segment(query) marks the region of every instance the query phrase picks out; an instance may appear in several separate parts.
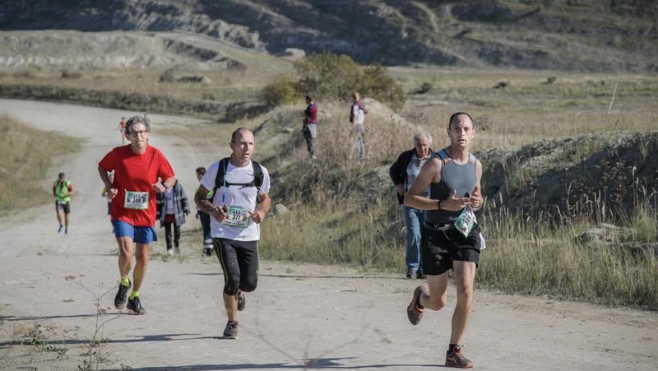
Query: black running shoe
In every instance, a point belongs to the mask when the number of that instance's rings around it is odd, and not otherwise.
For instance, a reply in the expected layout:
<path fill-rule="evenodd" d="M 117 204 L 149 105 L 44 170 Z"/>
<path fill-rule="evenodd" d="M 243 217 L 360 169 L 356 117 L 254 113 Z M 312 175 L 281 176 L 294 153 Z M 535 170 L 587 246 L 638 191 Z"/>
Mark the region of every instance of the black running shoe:
<path fill-rule="evenodd" d="M 203 251 L 206 256 L 211 256 L 213 251 L 212 248 L 206 247 L 204 247 Z"/>
<path fill-rule="evenodd" d="M 127 287 L 120 284 L 119 285 L 118 291 L 115 297 L 114 302 L 116 309 L 123 309 L 125 306 L 127 301 L 128 293 L 129 289 L 131 288 L 131 284 L 130 279 Z"/>
<path fill-rule="evenodd" d="M 245 309 L 246 305 L 246 297 L 244 293 L 245 292 L 239 291 L 237 295 L 238 299 L 238 302 L 237 307 L 238 311 L 242 311 Z"/>
<path fill-rule="evenodd" d="M 128 302 L 127 309 L 131 310 L 132 311 L 136 313 L 134 314 L 141 315 L 146 314 L 146 310 L 142 307 L 141 302 L 138 295 L 133 299 L 129 299 Z"/>
<path fill-rule="evenodd" d="M 238 337 L 238 322 L 228 321 L 226 325 L 225 329 L 223 333 L 223 337 L 229 339 L 237 339 Z"/>

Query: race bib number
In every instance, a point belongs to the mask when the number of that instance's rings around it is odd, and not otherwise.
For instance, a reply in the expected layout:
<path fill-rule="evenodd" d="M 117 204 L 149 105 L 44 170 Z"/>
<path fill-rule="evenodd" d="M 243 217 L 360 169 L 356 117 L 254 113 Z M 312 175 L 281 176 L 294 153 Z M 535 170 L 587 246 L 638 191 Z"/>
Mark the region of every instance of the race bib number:
<path fill-rule="evenodd" d="M 125 191 L 124 208 L 129 209 L 144 210 L 148 209 L 149 201 L 149 193 L 147 192 Z"/>
<path fill-rule="evenodd" d="M 454 222 L 455 228 L 461 232 L 465 237 L 468 236 L 477 222 L 476 217 L 473 211 L 470 207 L 466 207 L 459 216 Z"/>
<path fill-rule="evenodd" d="M 227 218 L 221 223 L 228 226 L 245 228 L 248 227 L 251 219 L 251 212 L 247 209 L 237 206 L 227 206 L 226 210 Z"/>

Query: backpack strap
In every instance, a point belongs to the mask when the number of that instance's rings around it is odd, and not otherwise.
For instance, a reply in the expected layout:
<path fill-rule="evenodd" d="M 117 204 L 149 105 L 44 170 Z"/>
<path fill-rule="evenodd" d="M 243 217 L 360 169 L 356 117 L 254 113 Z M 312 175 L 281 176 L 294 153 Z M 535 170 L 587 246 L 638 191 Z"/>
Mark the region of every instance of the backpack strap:
<path fill-rule="evenodd" d="M 215 180 L 215 185 L 213 191 L 213 195 L 215 195 L 218 189 L 223 186 L 225 187 L 232 186 L 255 187 L 257 188 L 257 198 L 258 196 L 258 192 L 263 182 L 264 176 L 261 165 L 258 162 L 251 160 L 254 175 L 254 179 L 250 182 L 246 183 L 230 183 L 225 181 L 224 176 L 226 173 L 230 159 L 227 157 L 220 160 L 217 173 Z"/>
<path fill-rule="evenodd" d="M 215 180 L 215 185 L 213 191 L 213 199 L 215 194 L 217 194 L 217 190 L 224 185 L 224 176 L 226 172 L 228 166 L 229 158 L 224 158 L 219 161 L 218 168 Z"/>

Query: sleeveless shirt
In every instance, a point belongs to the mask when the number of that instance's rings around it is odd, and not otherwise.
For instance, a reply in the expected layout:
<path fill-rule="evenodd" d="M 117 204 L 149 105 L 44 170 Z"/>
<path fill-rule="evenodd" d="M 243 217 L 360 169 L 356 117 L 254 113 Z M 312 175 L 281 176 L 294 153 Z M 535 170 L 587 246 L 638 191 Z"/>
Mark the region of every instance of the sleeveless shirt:
<path fill-rule="evenodd" d="M 476 163 L 477 158 L 470 153 L 468 161 L 464 164 L 458 164 L 452 160 L 446 151 L 443 149 L 434 154 L 442 161 L 441 180 L 437 183 L 431 183 L 430 188 L 430 198 L 437 200 L 447 200 L 452 190 L 456 191 L 455 197 L 464 197 L 466 193 L 472 193 L 475 188 L 477 180 Z M 425 210 L 425 220 L 431 223 L 451 223 L 460 215 L 461 211 L 437 210 Z"/>

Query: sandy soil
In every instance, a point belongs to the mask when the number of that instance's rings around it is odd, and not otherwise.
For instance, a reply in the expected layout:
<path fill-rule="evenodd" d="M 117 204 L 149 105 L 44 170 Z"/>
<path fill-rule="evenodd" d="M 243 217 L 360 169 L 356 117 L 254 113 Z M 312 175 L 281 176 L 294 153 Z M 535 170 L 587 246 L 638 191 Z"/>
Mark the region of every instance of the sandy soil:
<path fill-rule="evenodd" d="M 116 128 L 119 118 L 131 112 L 49 103 L 0 100 L 0 113 L 7 113 L 44 130 L 53 130 L 86 138 L 82 153 L 60 160 L 52 175 L 64 170 L 78 192 L 72 203 L 72 222 L 69 236 L 56 233 L 57 225 L 52 205 L 22 211 L 0 221 L 0 369 L 71 370 L 90 365 L 94 369 L 136 369 L 143 370 L 188 369 L 194 370 L 293 369 L 354 369 L 417 370 L 442 367 L 454 301 L 443 311 L 429 313 L 415 328 L 407 322 L 405 308 L 418 281 L 408 281 L 400 275 L 373 274 L 345 268 L 263 261 L 258 291 L 248 295 L 246 311 L 240 313 L 240 340 L 222 340 L 221 335 L 226 319 L 221 299 L 222 275 L 216 259 L 200 257 L 200 246 L 184 246 L 182 255 L 171 259 L 162 255 L 162 241 L 156 247 L 141 297 L 148 314 L 138 317 L 112 308 L 117 278 L 116 251 L 96 170 L 97 161 L 112 147 L 121 143 Z M 463 350 L 480 370 L 658 370 L 658 313 L 501 294 L 477 290 L 473 316 Z M 151 142 L 169 157 L 185 188 L 195 189 L 194 168 L 211 162 L 227 151 L 223 147 L 202 151 L 181 139 L 158 136 L 156 128 Z M 191 124 L 197 120 L 150 114 L 155 128 Z M 191 231 L 199 226 L 190 218 L 183 231 Z M 89 354 L 92 339 L 103 341 Z"/>

